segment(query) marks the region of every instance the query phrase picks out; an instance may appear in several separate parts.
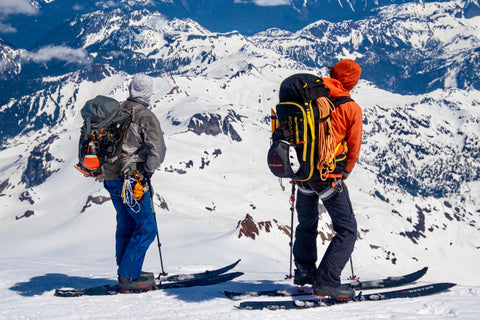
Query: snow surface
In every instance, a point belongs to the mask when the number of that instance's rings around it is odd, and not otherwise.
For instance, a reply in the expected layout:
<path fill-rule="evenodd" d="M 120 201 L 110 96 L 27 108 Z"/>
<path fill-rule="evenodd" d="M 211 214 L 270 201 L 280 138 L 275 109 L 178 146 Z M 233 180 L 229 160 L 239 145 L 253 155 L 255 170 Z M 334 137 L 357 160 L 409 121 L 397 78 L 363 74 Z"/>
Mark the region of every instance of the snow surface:
<path fill-rule="evenodd" d="M 210 320 L 243 319 L 368 319 L 477 319 L 480 311 L 480 287 L 454 286 L 450 291 L 429 297 L 373 302 L 352 303 L 330 307 L 305 310 L 253 311 L 235 309 L 239 302 L 224 297 L 220 292 L 227 290 L 248 290 L 278 288 L 291 284 L 291 280 L 282 280 L 286 274 L 281 271 L 260 273 L 261 268 L 247 257 L 236 269 L 247 273 L 237 280 L 212 286 L 178 289 L 173 289 L 136 294 L 90 297 L 62 298 L 53 296 L 55 287 L 85 287 L 116 282 L 111 278 L 115 268 L 111 259 L 88 261 L 81 259 L 43 258 L 0 258 L 1 269 L 0 274 L 0 319 L 148 319 L 206 319 Z M 172 272 L 202 271 L 206 268 L 213 268 L 220 265 L 184 265 L 180 268 L 167 264 L 167 271 Z M 152 270 L 157 268 L 154 259 L 148 259 L 147 266 Z M 227 259 L 219 258 L 217 263 L 221 263 Z M 228 247 L 217 249 L 228 251 Z M 192 256 L 199 254 L 192 251 Z"/>

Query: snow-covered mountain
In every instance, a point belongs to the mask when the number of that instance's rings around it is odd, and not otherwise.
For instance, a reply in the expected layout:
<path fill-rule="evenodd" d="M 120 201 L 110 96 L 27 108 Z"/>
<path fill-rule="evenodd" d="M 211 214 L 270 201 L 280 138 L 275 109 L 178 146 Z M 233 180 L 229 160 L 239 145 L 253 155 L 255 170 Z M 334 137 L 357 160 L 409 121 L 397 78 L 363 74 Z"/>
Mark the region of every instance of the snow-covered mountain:
<path fill-rule="evenodd" d="M 295 60 L 302 61 L 305 65 L 318 68 L 327 65 L 333 65 L 339 56 L 350 56 L 362 65 L 362 77 L 387 90 L 406 94 L 427 92 L 440 88 L 480 89 L 480 83 L 478 75 L 480 56 L 480 33 L 478 27 L 478 18 L 465 19 L 461 14 L 461 8 L 458 2 L 451 1 L 443 3 L 409 4 L 400 6 L 394 5 L 379 9 L 377 15 L 369 19 L 336 23 L 325 21 L 318 21 L 295 33 L 276 32 L 278 30 L 269 30 L 253 38 L 257 46 L 272 49 Z"/>
<path fill-rule="evenodd" d="M 56 76 L 77 70 L 92 63 L 109 64 L 115 68 L 131 73 L 141 71 L 156 74 L 200 74 L 203 63 L 219 58 L 224 53 L 215 48 L 242 43 L 247 52 L 256 52 L 258 48 L 272 50 L 312 68 L 321 68 L 332 64 L 341 56 L 355 57 L 363 66 L 363 78 L 386 90 L 406 94 L 428 92 L 438 88 L 478 88 L 479 54 L 478 17 L 466 18 L 464 3 L 460 1 L 386 6 L 367 19 L 336 22 L 318 21 L 295 33 L 273 29 L 248 37 L 236 32 L 214 34 L 192 20 L 170 20 L 157 11 L 130 11 L 123 8 L 110 11 L 97 11 L 82 15 L 52 28 L 38 44 L 36 48 L 28 51 L 17 50 L 5 43 L 0 43 L 2 50 L 10 52 L 2 66 L 2 78 L 9 94 L 0 94 L 0 101 L 4 103 L 18 83 L 11 84 L 11 80 L 34 85 L 37 78 L 47 75 Z M 124 59 L 131 55 L 136 59 Z"/>
<path fill-rule="evenodd" d="M 424 93 L 440 88 L 479 89 L 479 45 L 478 18 L 464 19 L 457 1 L 419 5 L 390 6 L 379 11 L 375 17 L 363 20 L 333 23 L 325 21 L 319 21 L 295 33 L 272 29 L 250 37 L 234 32 L 224 34 L 210 32 L 192 20 L 168 20 L 163 14 L 144 10 L 127 13 L 119 9 L 107 12 L 98 11 L 80 16 L 52 30 L 45 46 L 34 51 L 16 50 L 4 42 L 0 43 L 2 59 L 0 83 L 5 89 L 0 92 L 0 103 L 5 104 L 11 98 L 19 98 L 43 87 L 42 76 L 57 76 L 96 64 L 108 64 L 118 70 L 123 70 L 129 73 L 146 72 L 156 75 L 174 74 L 216 76 L 205 64 L 235 56 L 242 57 L 253 55 L 278 62 L 278 57 L 290 58 L 286 64 L 298 63 L 310 68 L 320 68 L 334 63 L 338 57 L 353 57 L 363 66 L 363 78 L 386 90 L 402 93 Z M 22 126 L 8 126 L 0 129 L 1 137 L 12 136 L 23 130 Z M 19 123 L 17 119 L 7 112 L 0 116 L 2 121 L 8 123 Z M 236 66 L 239 73 L 253 65 Z M 214 70 L 222 75 L 224 71 Z"/>
<path fill-rule="evenodd" d="M 0 4 L 3 12 L 0 16 L 0 35 L 21 48 L 34 49 L 37 42 L 49 30 L 63 21 L 70 20 L 76 16 L 97 10 L 109 11 L 119 8 L 128 11 L 145 9 L 160 12 L 170 19 L 177 18 L 189 18 L 198 22 L 211 31 L 220 32 L 229 32 L 236 30 L 245 35 L 250 35 L 269 28 L 274 27 L 292 31 L 296 31 L 318 20 L 340 21 L 348 19 L 355 20 L 363 19 L 375 13 L 375 9 L 388 5 L 409 3 L 414 4 L 437 2 L 433 0 L 285 0 L 210 0 L 206 1 L 192 0 L 133 0 L 111 1 L 85 1 L 81 3 L 75 0 L 52 1 L 48 0 L 19 0 L 13 5 L 9 5 L 7 0 L 4 5 Z M 458 2 L 461 9 L 460 15 L 469 18 L 480 15 L 480 8 L 477 0 L 463 0 Z M 452 0 L 439 0 L 443 2 L 449 2 Z"/>
<path fill-rule="evenodd" d="M 14 76 L 19 74 L 21 70 L 20 53 L 22 51 L 13 49 L 11 45 L 7 44 L 5 41 L 0 38 L 0 80 L 6 81 L 5 80 L 14 78 Z"/>
<path fill-rule="evenodd" d="M 113 254 L 115 221 L 114 210 L 101 183 L 84 177 L 74 169 L 81 118 L 79 111 L 86 101 L 99 93 L 125 100 L 129 81 L 134 72 L 146 72 L 155 77 L 154 112 L 159 118 L 166 137 L 167 158 L 153 179 L 160 236 L 167 270 L 173 272 L 216 266 L 241 258 L 247 287 L 264 278 L 274 283 L 288 271 L 290 221 L 288 180 L 282 185 L 270 174 L 265 161 L 270 135 L 269 113 L 276 104 L 279 82 L 297 71 L 326 75 L 326 67 L 341 57 L 353 57 L 363 66 L 364 76 L 351 95 L 364 109 L 364 137 L 360 161 L 347 181 L 360 230 L 353 258 L 356 273 L 364 278 L 400 274 L 428 265 L 430 269 L 424 281 L 452 281 L 464 285 L 480 285 L 476 269 L 480 262 L 478 238 L 480 211 L 479 152 L 480 95 L 478 73 L 479 18 L 459 14 L 457 1 L 383 7 L 374 17 L 353 22 L 318 21 L 295 33 L 273 28 L 249 37 L 238 32 L 212 33 L 191 19 L 171 19 L 155 11 L 102 10 L 83 14 L 56 29 L 49 45 L 33 50 L 17 49 L 5 42 L 0 43 L 3 94 L 0 100 L 1 141 L 0 154 L 0 261 L 3 277 L 0 298 L 18 304 L 15 294 L 25 281 L 44 305 L 59 305 L 49 298 L 53 289 L 50 278 L 65 286 L 71 278 L 49 276 L 43 273 L 66 273 L 71 276 L 116 278 Z M 474 315 L 455 307 L 451 301 L 431 306 L 430 302 L 418 315 L 441 318 L 447 314 Z M 328 216 L 321 206 L 319 249 L 325 249 L 332 232 Z M 479 293 L 477 287 L 461 287 L 455 293 L 478 302 Z M 158 269 L 158 257 L 153 244 L 146 261 L 146 269 Z M 219 303 L 220 314 L 215 319 L 227 314 L 226 305 Z M 389 314 L 378 304 L 378 318 Z M 10 319 L 15 311 L 8 307 L 3 313 Z M 26 264 L 32 264 L 41 279 L 34 281 L 36 275 Z M 165 299 L 171 307 L 177 296 Z M 407 85 L 413 87 L 409 95 L 404 92 Z M 369 318 L 367 309 L 358 317 Z M 94 308 L 83 315 L 91 318 Z M 55 316 L 49 309 L 45 318 Z M 125 303 L 120 297 L 115 306 Z M 75 304 L 79 311 L 86 305 Z M 120 317 L 118 309 L 111 314 Z M 210 313 L 199 316 L 213 318 Z"/>

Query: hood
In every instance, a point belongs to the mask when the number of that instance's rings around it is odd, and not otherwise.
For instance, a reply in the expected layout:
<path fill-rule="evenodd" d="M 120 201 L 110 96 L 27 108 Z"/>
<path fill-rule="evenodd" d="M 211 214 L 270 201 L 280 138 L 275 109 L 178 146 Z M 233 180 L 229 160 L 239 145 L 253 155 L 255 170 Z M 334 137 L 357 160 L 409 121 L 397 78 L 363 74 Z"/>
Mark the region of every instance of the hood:
<path fill-rule="evenodd" d="M 325 87 L 329 89 L 329 96 L 333 98 L 345 96 L 351 97 L 349 91 L 345 89 L 341 82 L 335 79 L 331 78 L 322 78 L 324 82 Z"/>
<path fill-rule="evenodd" d="M 361 68 L 358 63 L 352 60 L 348 59 L 343 59 L 336 63 L 331 69 L 330 74 L 331 78 L 335 79 L 341 82 L 344 88 L 349 91 L 356 86 L 360 78 L 361 72 Z"/>
<path fill-rule="evenodd" d="M 129 86 L 129 91 L 130 95 L 129 98 L 138 99 L 148 103 L 153 94 L 153 80 L 150 76 L 143 74 L 136 74 L 132 80 Z"/>

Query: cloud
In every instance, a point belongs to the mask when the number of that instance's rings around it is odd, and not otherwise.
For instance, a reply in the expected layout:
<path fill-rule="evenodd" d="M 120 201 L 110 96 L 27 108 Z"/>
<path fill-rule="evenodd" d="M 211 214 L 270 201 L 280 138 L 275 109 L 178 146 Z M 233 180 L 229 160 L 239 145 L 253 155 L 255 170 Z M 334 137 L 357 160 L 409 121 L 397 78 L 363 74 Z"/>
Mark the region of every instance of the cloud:
<path fill-rule="evenodd" d="M 73 64 L 86 65 L 90 63 L 90 59 L 87 51 L 83 48 L 75 49 L 70 47 L 64 46 L 48 46 L 41 48 L 35 52 L 26 51 L 22 53 L 22 60 L 25 62 L 42 63 L 47 62 L 54 59 L 66 62 L 68 64 Z"/>
<path fill-rule="evenodd" d="M 12 26 L 11 25 L 2 23 L 2 21 L 0 21 L 0 33 L 14 33 L 18 30 Z"/>
<path fill-rule="evenodd" d="M 14 27 L 7 23 L 3 22 L 8 19 L 10 15 L 19 14 L 32 15 L 36 15 L 39 13 L 39 9 L 33 6 L 26 0 L 0 0 L 0 33 L 13 33 L 17 31 Z"/>
<path fill-rule="evenodd" d="M 0 16 L 7 17 L 10 15 L 15 14 L 19 14 L 34 15 L 38 14 L 39 10 L 39 9 L 33 6 L 26 0 L 0 0 Z"/>
<path fill-rule="evenodd" d="M 235 0 L 234 3 L 248 4 L 251 3 L 260 6 L 275 6 L 290 5 L 290 0 Z"/>

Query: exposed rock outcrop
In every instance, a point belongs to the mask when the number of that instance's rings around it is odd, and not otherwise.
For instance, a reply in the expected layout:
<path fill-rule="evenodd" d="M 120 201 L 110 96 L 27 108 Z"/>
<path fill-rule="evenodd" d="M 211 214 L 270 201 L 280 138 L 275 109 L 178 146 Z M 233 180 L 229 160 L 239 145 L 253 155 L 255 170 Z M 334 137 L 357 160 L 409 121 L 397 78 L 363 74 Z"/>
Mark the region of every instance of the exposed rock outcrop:
<path fill-rule="evenodd" d="M 203 133 L 209 135 L 217 136 L 219 134 L 224 134 L 228 136 L 233 140 L 238 142 L 242 141 L 240 136 L 233 127 L 231 123 L 234 122 L 241 122 L 241 116 L 234 111 L 229 109 L 228 115 L 223 118 L 220 114 L 204 113 L 198 113 L 193 115 L 188 125 L 188 130 L 200 135 Z"/>
<path fill-rule="evenodd" d="M 100 196 L 93 197 L 95 196 L 89 196 L 84 206 L 81 211 L 81 213 L 84 213 L 86 209 L 92 205 L 92 203 L 95 204 L 100 205 L 110 200 L 112 198 L 108 197 Z"/>

